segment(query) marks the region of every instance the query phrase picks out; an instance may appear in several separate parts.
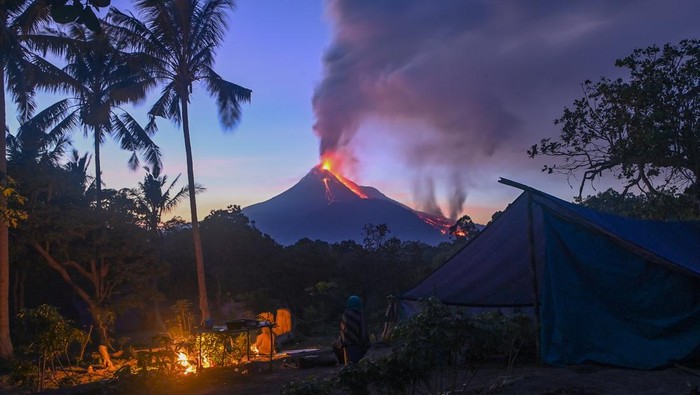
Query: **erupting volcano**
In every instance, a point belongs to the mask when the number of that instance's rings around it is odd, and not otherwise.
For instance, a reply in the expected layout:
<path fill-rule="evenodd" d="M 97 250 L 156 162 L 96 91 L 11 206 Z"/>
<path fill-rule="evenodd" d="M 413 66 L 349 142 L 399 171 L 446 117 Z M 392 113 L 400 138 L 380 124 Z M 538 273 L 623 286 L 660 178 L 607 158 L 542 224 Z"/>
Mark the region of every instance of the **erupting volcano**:
<path fill-rule="evenodd" d="M 367 224 L 387 224 L 391 232 L 390 236 L 398 238 L 403 241 L 421 241 L 433 245 L 447 240 L 446 231 L 450 224 L 447 219 L 414 210 L 388 197 L 373 187 L 358 185 L 342 175 L 343 163 L 338 157 L 331 155 L 324 155 L 320 164 L 312 168 L 307 175 L 289 189 L 266 201 L 246 207 L 243 211 L 256 225 L 261 231 L 268 234 L 281 244 L 290 245 L 303 238 L 333 242 L 348 240 L 363 242 L 363 226 Z"/>

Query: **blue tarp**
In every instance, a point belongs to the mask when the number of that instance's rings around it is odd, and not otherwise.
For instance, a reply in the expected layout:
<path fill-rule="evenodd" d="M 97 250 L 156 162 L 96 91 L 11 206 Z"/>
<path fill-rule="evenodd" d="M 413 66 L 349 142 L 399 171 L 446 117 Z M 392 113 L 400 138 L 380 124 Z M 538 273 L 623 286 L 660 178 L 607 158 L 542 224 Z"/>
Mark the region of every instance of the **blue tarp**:
<path fill-rule="evenodd" d="M 554 364 L 575 364 L 589 361 L 633 368 L 655 368 L 685 359 L 700 348 L 700 222 L 668 222 L 631 219 L 598 212 L 523 186 L 524 192 L 491 224 L 454 256 L 432 274 L 401 296 L 405 301 L 435 296 L 446 304 L 494 308 L 533 306 L 535 301 L 528 231 L 531 225 L 534 235 L 535 270 L 541 309 L 541 352 L 546 362 Z M 532 223 L 528 219 L 528 209 L 532 209 Z"/>
<path fill-rule="evenodd" d="M 661 367 L 686 359 L 697 351 L 700 341 L 700 279 L 687 275 L 663 265 L 655 264 L 636 254 L 621 248 L 608 237 L 545 212 L 544 219 L 547 244 L 541 312 L 541 346 L 543 361 L 557 365 L 579 364 L 590 361 L 620 366 L 645 369 Z"/>

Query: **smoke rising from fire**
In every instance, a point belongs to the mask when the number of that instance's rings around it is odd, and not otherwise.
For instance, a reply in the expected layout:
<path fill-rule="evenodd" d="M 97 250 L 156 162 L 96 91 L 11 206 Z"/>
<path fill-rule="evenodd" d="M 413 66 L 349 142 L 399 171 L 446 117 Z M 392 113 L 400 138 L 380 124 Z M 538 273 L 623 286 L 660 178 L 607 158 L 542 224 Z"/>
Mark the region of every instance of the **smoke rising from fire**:
<path fill-rule="evenodd" d="M 535 3 L 519 1 L 411 0 L 329 0 L 327 9 L 334 28 L 334 39 L 324 57 L 325 75 L 314 94 L 313 105 L 317 120 L 314 129 L 320 140 L 320 154 L 337 153 L 351 157 L 353 137 L 368 119 L 415 121 L 423 125 L 423 135 L 417 136 L 401 127 L 387 127 L 379 132 L 398 136 L 406 165 L 421 168 L 414 182 L 416 196 L 425 211 L 439 211 L 432 171 L 438 167 L 443 182 L 449 185 L 449 214 L 454 220 L 462 211 L 470 176 L 465 174 L 484 161 L 526 162 L 525 150 L 540 138 L 557 134 L 551 120 L 561 115 L 562 108 L 580 95 L 580 82 L 614 72 L 614 59 L 628 55 L 634 48 L 679 40 L 697 28 L 689 9 L 682 13 L 668 5 L 651 0 L 610 2 L 606 0 L 571 2 L 548 1 Z"/>

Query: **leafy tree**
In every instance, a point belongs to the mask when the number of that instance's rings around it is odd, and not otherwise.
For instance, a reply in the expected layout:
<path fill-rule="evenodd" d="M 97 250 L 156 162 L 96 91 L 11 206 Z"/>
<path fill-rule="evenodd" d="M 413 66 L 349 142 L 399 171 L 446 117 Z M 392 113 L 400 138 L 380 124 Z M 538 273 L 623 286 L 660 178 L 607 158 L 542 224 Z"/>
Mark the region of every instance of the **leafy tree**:
<path fill-rule="evenodd" d="M 653 195 L 636 195 L 631 193 L 623 194 L 612 189 L 608 189 L 593 196 L 589 196 L 581 200 L 581 204 L 587 207 L 613 214 L 629 217 L 645 219 L 664 220 L 687 220 L 700 218 L 700 212 L 687 195 L 675 196 L 666 193 Z"/>
<path fill-rule="evenodd" d="M 96 327 L 102 344 L 109 344 L 108 328 L 114 312 L 127 307 L 141 307 L 156 294 L 150 282 L 160 270 L 161 264 L 153 245 L 149 241 L 145 230 L 136 225 L 136 219 L 128 215 L 133 209 L 125 195 L 108 189 L 105 197 L 106 209 L 100 212 L 93 210 L 87 203 L 87 199 L 80 195 L 79 185 L 71 185 L 72 192 L 64 187 L 69 185 L 65 170 L 58 169 L 54 176 L 64 182 L 55 189 L 50 200 L 46 194 L 39 194 L 37 201 L 33 202 L 29 220 L 18 230 L 22 233 L 18 239 L 27 244 L 73 291 L 86 305 Z"/>
<path fill-rule="evenodd" d="M 697 180 L 700 175 L 700 56 L 700 40 L 682 40 L 678 45 L 653 46 L 634 50 L 632 54 L 616 61 L 615 66 L 628 70 L 629 78 L 612 80 L 604 77 L 598 82 L 585 81 L 583 85 L 583 98 L 574 101 L 573 108 L 565 108 L 564 113 L 554 124 L 561 126 L 562 132 L 558 139 L 545 138 L 528 150 L 530 157 L 544 155 L 564 159 L 559 165 L 547 166 L 542 171 L 563 173 L 571 176 L 582 173 L 579 189 L 579 198 L 585 184 L 600 178 L 606 173 L 611 173 L 624 184 L 623 196 L 633 187 L 649 195 L 686 193 L 700 206 L 700 187 Z"/>
<path fill-rule="evenodd" d="M 458 240 L 466 241 L 471 240 L 480 231 L 469 215 L 464 215 L 456 221 L 454 225 L 449 228 L 449 234 L 456 238 Z"/>
<path fill-rule="evenodd" d="M 501 214 L 502 216 L 503 211 L 499 210 L 492 214 L 491 218 L 487 224 L 488 225 L 495 221 Z"/>
<path fill-rule="evenodd" d="M 145 230 L 137 226 L 131 202 L 126 195 L 110 190 L 106 191 L 105 210 L 99 212 L 90 207 L 89 200 L 85 195 L 85 175 L 78 174 L 85 166 L 73 165 L 63 168 L 48 153 L 51 139 L 25 128 L 12 142 L 11 168 L 16 169 L 21 194 L 29 198 L 27 204 L 30 218 L 13 232 L 14 241 L 18 247 L 26 249 L 24 257 L 32 261 L 38 258 L 59 276 L 86 305 L 97 327 L 102 343 L 108 342 L 107 328 L 115 309 L 126 306 L 136 306 L 144 301 L 144 295 L 152 297 L 153 290 L 147 280 L 154 278 L 160 266 L 154 247 L 148 240 Z"/>
<path fill-rule="evenodd" d="M 50 134 L 33 128 L 21 127 L 16 135 L 7 134 L 8 164 L 8 171 L 20 181 L 18 189 L 24 193 L 29 193 L 24 199 L 28 200 L 30 209 L 39 194 L 52 195 L 55 182 L 53 170 L 59 166 L 59 161 L 69 144 L 66 136 L 59 133 Z M 36 255 L 29 252 L 24 243 L 17 239 L 17 231 L 10 232 L 10 241 L 13 246 L 10 255 L 14 277 L 13 286 L 13 297 L 16 314 L 24 307 L 26 279 L 30 274 L 33 281 L 43 274 Z M 14 211 L 25 207 L 16 205 L 10 200 L 7 205 Z M 80 179 L 84 179 L 85 175 L 77 176 L 77 168 L 69 171 Z M 35 291 L 33 296 L 39 293 Z"/>
<path fill-rule="evenodd" d="M 240 206 L 230 205 L 226 209 L 214 210 L 202 221 L 203 249 L 212 264 L 207 266 L 207 272 L 213 281 L 216 306 L 220 308 L 227 293 L 232 296 L 264 290 L 273 298 L 280 295 L 271 285 L 271 272 L 281 250 L 280 246 L 267 235 L 263 235 L 243 213 Z"/>
<path fill-rule="evenodd" d="M 370 223 L 364 225 L 362 229 L 363 237 L 363 244 L 365 249 L 370 250 L 378 250 L 382 248 L 387 241 L 388 235 L 391 231 L 387 224 L 381 224 L 377 225 Z"/>
<path fill-rule="evenodd" d="M 39 30 L 48 19 L 48 14 L 45 1 L 39 0 L 18 0 L 14 1 L 4 1 L 0 7 L 0 130 L 2 134 L 0 138 L 0 183 L 6 186 L 7 165 L 5 136 L 7 132 L 6 105 L 6 91 L 8 91 L 19 110 L 20 117 L 25 120 L 29 117 L 34 109 L 35 104 L 32 98 L 34 91 L 35 76 L 37 75 L 33 62 L 35 58 L 27 45 L 35 41 L 30 37 Z M 5 222 L 0 221 L 0 358 L 7 359 L 12 355 L 13 348 L 10 337 L 9 320 L 9 257 L 8 228 Z M 4 198 L 0 197 L 0 206 L 5 208 L 7 203 Z"/>
<path fill-rule="evenodd" d="M 240 117 L 240 103 L 250 101 L 251 90 L 225 80 L 212 69 L 216 47 L 220 45 L 227 27 L 226 12 L 234 8 L 233 0 L 137 0 L 134 6 L 142 17 L 124 14 L 114 8 L 110 9 L 109 19 L 116 25 L 114 32 L 131 42 L 136 50 L 151 56 L 150 70 L 156 78 L 166 84 L 161 95 L 149 112 L 151 119 L 150 127 L 155 129 L 155 118 L 160 117 L 169 119 L 182 126 L 185 146 L 193 239 L 199 292 L 199 305 L 202 323 L 210 316 L 207 297 L 204 263 L 195 197 L 196 186 L 194 177 L 188 106 L 194 83 L 201 81 L 211 95 L 216 97 L 220 122 L 224 128 L 229 129 L 236 125 Z"/>
<path fill-rule="evenodd" d="M 59 50 L 68 63 L 64 68 L 60 69 L 45 61 L 40 61 L 43 70 L 55 80 L 45 88 L 53 91 L 66 92 L 72 95 L 63 99 L 41 111 L 26 124 L 28 127 L 44 130 L 51 129 L 53 134 L 65 134 L 80 124 L 86 136 L 91 133 L 94 148 L 96 208 L 101 209 L 101 200 L 102 177 L 100 148 L 108 134 L 120 142 L 121 148 L 132 152 L 128 165 L 133 171 L 139 167 L 138 152 L 143 152 L 148 163 L 156 170 L 161 166 L 159 148 L 151 139 L 148 132 L 127 112 L 120 107 L 125 104 L 136 102 L 144 98 L 147 90 L 156 82 L 133 65 L 138 62 L 138 56 L 121 52 L 122 44 L 109 36 L 103 31 L 99 33 L 90 32 L 79 26 L 72 26 L 67 36 L 55 33 L 65 40 Z"/>

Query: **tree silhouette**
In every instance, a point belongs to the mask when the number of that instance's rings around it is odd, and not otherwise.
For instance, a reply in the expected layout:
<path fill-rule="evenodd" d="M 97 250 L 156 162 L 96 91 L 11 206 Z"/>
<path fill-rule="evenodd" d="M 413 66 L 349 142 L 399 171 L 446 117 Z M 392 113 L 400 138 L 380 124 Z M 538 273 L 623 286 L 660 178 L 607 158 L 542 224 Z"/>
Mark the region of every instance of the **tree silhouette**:
<path fill-rule="evenodd" d="M 6 105 L 5 92 L 9 91 L 12 101 L 17 105 L 21 119 L 26 120 L 32 114 L 35 104 L 32 98 L 34 91 L 33 83 L 37 74 L 33 65 L 34 56 L 28 45 L 35 41 L 31 36 L 38 31 L 49 18 L 45 1 L 39 0 L 17 0 L 9 2 L 3 2 L 0 8 L 0 129 L 3 133 L 0 137 L 0 182 L 2 186 L 6 185 L 7 165 L 5 136 L 7 132 Z M 12 355 L 13 349 L 10 337 L 9 324 L 9 254 L 8 228 L 6 223 L 0 221 L 0 270 L 0 358 L 7 359 Z M 6 201 L 0 196 L 0 206 L 6 207 Z"/>
<path fill-rule="evenodd" d="M 188 196 L 188 190 L 185 186 L 177 190 L 173 189 L 181 176 L 179 174 L 168 186 L 168 178 L 165 174 L 161 176 L 158 168 L 153 171 L 145 166 L 146 174 L 143 181 L 139 183 L 137 188 L 131 190 L 129 194 L 135 201 L 136 211 L 143 219 L 145 227 L 148 231 L 158 235 L 163 213 L 165 214 L 173 210 L 182 200 Z M 205 188 L 196 186 L 196 193 L 203 192 Z"/>
<path fill-rule="evenodd" d="M 96 208 L 101 209 L 102 174 L 100 148 L 108 134 L 120 142 L 121 148 L 132 152 L 128 165 L 133 171 L 139 167 L 139 160 L 137 152 L 142 152 L 151 166 L 156 169 L 161 166 L 159 148 L 151 139 L 148 132 L 128 113 L 120 107 L 125 104 L 136 102 L 144 98 L 149 87 L 153 86 L 155 81 L 133 65 L 137 62 L 137 55 L 129 54 L 120 51 L 121 44 L 108 36 L 104 31 L 97 33 L 90 32 L 77 25 L 70 28 L 67 36 L 61 36 L 66 42 L 60 48 L 68 63 L 61 70 L 47 61 L 39 60 L 38 63 L 53 84 L 45 84 L 45 89 L 52 91 L 67 92 L 72 96 L 63 99 L 41 111 L 28 122 L 28 126 L 39 129 L 51 129 L 52 133 L 63 134 L 81 124 L 85 135 L 92 134 L 94 150 Z"/>
<path fill-rule="evenodd" d="M 220 123 L 226 129 L 234 128 L 240 117 L 240 103 L 250 101 L 251 90 L 225 80 L 212 69 L 216 48 L 221 44 L 227 27 L 226 12 L 234 9 L 233 0 L 137 0 L 134 5 L 140 17 L 125 14 L 114 8 L 110 9 L 108 18 L 115 25 L 114 34 L 133 44 L 133 49 L 151 55 L 150 72 L 165 84 L 159 98 L 149 112 L 151 117 L 150 128 L 155 128 L 155 117 L 168 118 L 182 127 L 185 146 L 192 229 L 199 293 L 199 304 L 202 322 L 210 316 L 207 295 L 204 263 L 195 194 L 196 189 L 193 166 L 188 106 L 193 87 L 196 82 L 202 82 L 209 93 L 216 98 Z"/>
<path fill-rule="evenodd" d="M 697 124 L 700 117 L 700 39 L 683 40 L 677 45 L 653 46 L 635 50 L 628 56 L 615 62 L 616 66 L 628 72 L 629 77 L 614 79 L 602 78 L 597 82 L 583 82 L 583 97 L 574 101 L 572 108 L 565 108 L 563 115 L 554 122 L 562 128 L 558 139 L 544 138 L 527 152 L 532 157 L 543 155 L 559 158 L 560 163 L 542 168 L 549 173 L 564 173 L 569 177 L 580 174 L 579 199 L 586 183 L 592 183 L 607 173 L 621 181 L 623 187 L 622 196 L 635 189 L 652 196 L 687 194 L 700 210 L 700 129 Z"/>
<path fill-rule="evenodd" d="M 68 0 L 47 0 L 50 7 L 51 16 L 55 22 L 63 24 L 68 23 L 74 23 L 81 24 L 93 31 L 98 32 L 101 30 L 100 22 L 95 13 L 100 8 L 108 7 L 111 3 L 111 0 L 86 0 L 82 2 L 79 0 L 74 0 L 68 3 Z"/>

